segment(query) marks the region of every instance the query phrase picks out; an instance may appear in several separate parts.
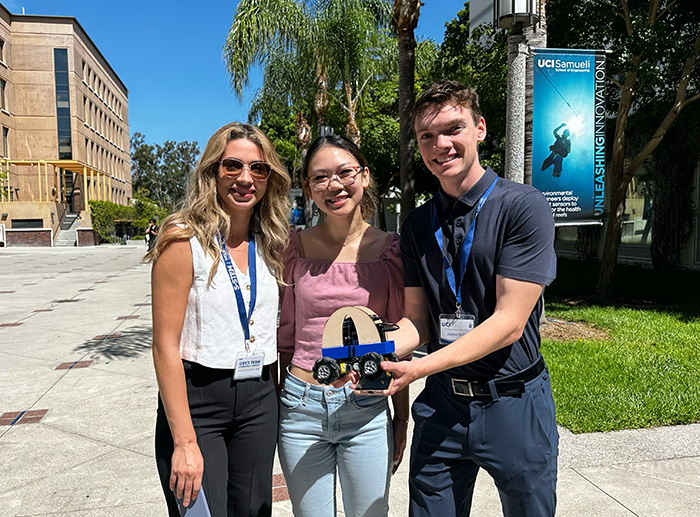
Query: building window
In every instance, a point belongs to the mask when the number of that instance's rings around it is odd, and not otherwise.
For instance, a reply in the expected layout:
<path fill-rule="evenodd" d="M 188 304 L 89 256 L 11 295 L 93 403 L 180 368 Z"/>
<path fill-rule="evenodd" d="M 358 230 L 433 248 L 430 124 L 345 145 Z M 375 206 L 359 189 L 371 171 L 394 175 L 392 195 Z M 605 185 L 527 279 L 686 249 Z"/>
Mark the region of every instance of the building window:
<path fill-rule="evenodd" d="M 627 190 L 625 204 L 625 211 L 623 217 L 621 237 L 621 242 L 627 244 L 641 244 L 650 245 L 652 237 L 650 212 L 652 205 L 652 200 L 649 189 L 644 180 L 636 176 L 632 178 Z"/>
<path fill-rule="evenodd" d="M 4 79 L 0 79 L 0 109 L 7 111 L 6 94 L 6 87 L 7 83 Z"/>
<path fill-rule="evenodd" d="M 55 48 L 54 53 L 56 104 L 58 139 L 58 159 L 72 159 L 71 125 L 70 112 L 70 97 L 68 67 L 68 56 L 67 49 Z"/>
<path fill-rule="evenodd" d="M 13 229 L 38 229 L 44 227 L 42 219 L 11 219 Z"/>
<path fill-rule="evenodd" d="M 0 62 L 5 62 L 5 51 L 4 47 L 5 45 L 5 41 L 1 39 L 0 40 Z"/>
<path fill-rule="evenodd" d="M 3 157 L 5 158 L 9 158 L 9 128 L 5 127 L 2 128 L 3 146 L 2 150 L 3 152 Z"/>

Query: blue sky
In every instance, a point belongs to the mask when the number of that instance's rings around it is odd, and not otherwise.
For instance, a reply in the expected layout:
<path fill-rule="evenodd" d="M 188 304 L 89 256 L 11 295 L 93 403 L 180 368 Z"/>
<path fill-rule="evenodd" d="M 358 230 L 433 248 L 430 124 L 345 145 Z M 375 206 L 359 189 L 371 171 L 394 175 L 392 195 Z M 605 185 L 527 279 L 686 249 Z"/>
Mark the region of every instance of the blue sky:
<path fill-rule="evenodd" d="M 11 13 L 21 14 L 24 7 L 25 14 L 71 16 L 76 18 L 129 89 L 129 113 L 130 133 L 142 132 L 149 143 L 161 143 L 167 140 L 196 140 L 202 150 L 212 132 L 228 122 L 247 119 L 250 98 L 259 84 L 253 84 L 240 104 L 232 93 L 222 57 L 222 49 L 238 1 L 202 0 L 198 1 L 124 0 L 117 2 L 97 2 L 82 0 L 0 0 Z M 464 7 L 464 0 L 424 0 L 416 35 L 420 38 L 429 37 L 441 43 L 446 22 L 456 17 L 458 11 Z"/>

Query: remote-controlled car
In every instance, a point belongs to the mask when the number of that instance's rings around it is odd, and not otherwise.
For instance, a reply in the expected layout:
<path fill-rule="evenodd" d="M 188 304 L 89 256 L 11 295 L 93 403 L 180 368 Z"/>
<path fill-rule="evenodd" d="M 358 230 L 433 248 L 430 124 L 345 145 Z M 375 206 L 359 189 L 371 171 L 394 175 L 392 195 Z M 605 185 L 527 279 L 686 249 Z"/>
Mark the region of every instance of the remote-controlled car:
<path fill-rule="evenodd" d="M 374 394 L 389 388 L 393 376 L 380 368 L 380 361 L 398 361 L 398 357 L 394 351 L 394 342 L 386 340 L 386 331 L 398 328 L 394 325 L 386 323 L 369 308 L 357 306 L 349 306 L 336 310 L 328 320 L 324 328 L 322 343 L 322 357 L 315 362 L 313 369 L 314 378 L 323 384 L 331 384 L 343 375 L 353 370 L 361 375 L 355 391 Z"/>

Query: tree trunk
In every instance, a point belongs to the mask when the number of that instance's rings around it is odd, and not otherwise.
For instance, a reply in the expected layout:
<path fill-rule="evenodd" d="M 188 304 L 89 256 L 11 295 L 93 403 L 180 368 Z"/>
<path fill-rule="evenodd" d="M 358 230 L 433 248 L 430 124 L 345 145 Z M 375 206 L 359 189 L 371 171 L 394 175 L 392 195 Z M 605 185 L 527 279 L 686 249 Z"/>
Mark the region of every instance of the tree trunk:
<path fill-rule="evenodd" d="M 297 148 L 300 152 L 300 162 L 303 163 L 305 157 L 306 149 L 311 140 L 311 128 L 301 110 L 299 110 L 295 118 L 295 136 Z M 293 166 L 294 170 L 293 177 L 292 176 L 293 185 L 297 183 L 297 179 L 300 186 L 304 179 L 298 176 L 299 168 L 296 163 Z"/>
<path fill-rule="evenodd" d="M 420 0 L 394 0 L 394 13 L 393 22 L 397 30 L 398 36 L 399 80 L 398 88 L 399 98 L 400 148 L 400 185 L 401 193 L 400 216 L 402 222 L 415 207 L 415 190 L 414 159 L 415 139 L 413 133 L 412 120 L 415 97 L 414 85 L 415 73 L 415 51 L 416 45 L 414 30 L 417 25 L 421 4 Z"/>
<path fill-rule="evenodd" d="M 353 98 L 351 89 L 349 85 L 345 83 L 345 88 L 347 107 L 347 111 L 348 121 L 345 127 L 345 136 L 355 144 L 359 149 L 361 146 L 361 137 L 360 130 L 357 123 L 355 114 L 356 114 L 357 105 L 355 100 Z"/>
<path fill-rule="evenodd" d="M 612 286 L 620 242 L 623 218 L 625 207 L 625 199 L 626 189 L 618 189 L 612 192 L 610 206 L 610 213 L 605 234 L 603 253 L 599 273 L 597 287 L 597 300 L 602 303 L 607 303 L 611 301 L 613 296 L 613 290 Z"/>
<path fill-rule="evenodd" d="M 314 97 L 314 112 L 317 118 L 317 131 L 319 136 L 330 134 L 325 121 L 325 117 L 329 104 L 327 86 L 327 77 L 322 71 L 317 70 L 316 82 L 317 86 L 316 93 Z"/>
<path fill-rule="evenodd" d="M 361 146 L 361 137 L 360 130 L 357 124 L 354 114 L 349 114 L 349 120 L 345 127 L 345 136 L 354 143 L 359 149 Z"/>
<path fill-rule="evenodd" d="M 640 152 L 632 158 L 631 163 L 625 171 L 623 167 L 625 132 L 635 90 L 638 71 L 642 62 L 642 55 L 633 55 L 630 60 L 631 64 L 630 70 L 625 77 L 625 83 L 621 87 L 621 95 L 618 107 L 612 155 L 612 169 L 609 175 L 608 187 L 611 193 L 610 214 L 605 237 L 597 288 L 597 297 L 599 302 L 608 303 L 613 296 L 612 285 L 620 241 L 625 202 L 626 190 L 635 173 L 663 139 L 669 129 L 684 107 L 700 98 L 698 93 L 687 99 L 688 88 L 691 78 L 697 74 L 695 68 L 700 52 L 700 33 L 698 33 L 693 47 L 681 73 L 675 101 L 654 134 Z M 632 25 L 631 18 L 626 19 L 630 32 Z M 650 11 L 650 16 L 655 15 L 657 11 Z"/>
<path fill-rule="evenodd" d="M 414 160 L 415 139 L 413 134 L 412 121 L 415 94 L 414 87 L 415 61 L 415 49 L 416 43 L 413 30 L 399 32 L 399 98 L 398 102 L 399 110 L 400 136 L 400 179 L 401 197 L 400 214 L 401 222 L 415 207 L 415 193 Z"/>

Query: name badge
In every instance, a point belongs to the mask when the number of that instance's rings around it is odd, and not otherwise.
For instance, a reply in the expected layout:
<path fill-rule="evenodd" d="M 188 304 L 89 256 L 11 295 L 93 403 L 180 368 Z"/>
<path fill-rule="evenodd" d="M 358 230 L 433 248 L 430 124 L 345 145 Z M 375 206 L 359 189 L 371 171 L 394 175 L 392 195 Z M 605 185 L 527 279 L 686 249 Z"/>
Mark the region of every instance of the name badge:
<path fill-rule="evenodd" d="M 474 328 L 475 316 L 460 312 L 456 314 L 441 314 L 439 318 L 440 324 L 440 344 L 450 344 Z"/>
<path fill-rule="evenodd" d="M 239 380 L 255 378 L 260 378 L 262 374 L 262 370 L 264 365 L 264 354 L 260 353 L 246 354 L 242 352 L 237 355 L 233 380 Z"/>

